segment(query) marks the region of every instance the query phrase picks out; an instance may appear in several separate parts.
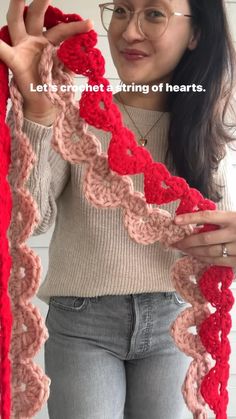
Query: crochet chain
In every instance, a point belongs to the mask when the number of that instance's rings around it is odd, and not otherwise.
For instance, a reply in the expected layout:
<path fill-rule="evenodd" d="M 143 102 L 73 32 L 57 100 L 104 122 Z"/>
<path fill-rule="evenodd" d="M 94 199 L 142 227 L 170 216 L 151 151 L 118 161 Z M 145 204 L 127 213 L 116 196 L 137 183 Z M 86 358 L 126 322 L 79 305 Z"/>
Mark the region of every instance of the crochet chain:
<path fill-rule="evenodd" d="M 1 98 L 0 103 L 1 131 L 0 142 L 1 146 L 0 185 L 0 209 L 1 213 L 0 248 L 0 275 L 1 297 L 0 311 L 1 333 L 1 356 L 0 361 L 1 383 L 1 408 L 0 415 L 1 419 L 16 418 L 32 418 L 48 399 L 50 379 L 45 375 L 43 370 L 32 361 L 42 345 L 48 338 L 48 333 L 39 310 L 30 303 L 29 299 L 33 297 L 38 288 L 41 274 L 41 263 L 39 258 L 25 243 L 39 221 L 39 216 L 36 204 L 24 185 L 36 160 L 28 139 L 24 135 L 18 138 L 19 142 L 15 143 L 11 142 L 9 128 L 5 121 L 9 93 L 8 84 L 8 68 L 0 61 L 1 85 Z M 7 27 L 2 27 L 0 37 L 7 43 L 11 44 Z M 8 240 L 10 249 L 11 257 L 8 253 Z M 16 131 L 19 123 L 16 117 Z M 8 182 L 6 178 L 8 174 Z"/>
<path fill-rule="evenodd" d="M 199 191 L 190 187 L 184 179 L 170 174 L 164 164 L 153 161 L 149 152 L 138 145 L 133 133 L 123 125 L 122 117 L 119 110 L 112 100 L 112 93 L 105 88 L 103 92 L 83 92 L 80 101 L 76 103 L 73 92 L 46 92 L 52 103 L 57 105 L 59 112 L 53 126 L 52 148 L 73 165 L 87 163 L 83 181 L 83 191 L 89 203 L 98 208 L 122 208 L 124 225 L 131 239 L 145 245 L 158 241 L 166 247 L 194 231 L 190 226 L 181 227 L 174 224 L 172 215 L 160 208 L 154 208 L 151 204 L 161 205 L 172 201 L 181 200 L 175 214 L 207 210 L 216 210 L 216 205 L 201 195 Z M 13 307 L 13 329 L 11 345 L 11 357 L 14 373 L 10 387 L 10 365 L 7 359 L 11 329 L 11 315 L 6 287 L 10 267 L 7 252 L 6 229 L 10 221 L 10 194 L 3 193 L 2 185 L 6 185 L 7 163 L 1 171 L 1 192 L 0 207 L 7 220 L 4 231 L 1 224 L 1 272 L 1 410 L 2 418 L 17 417 L 32 417 L 48 397 L 50 380 L 31 360 L 48 336 L 40 314 L 27 300 L 33 296 L 38 285 L 40 269 L 40 260 L 24 243 L 39 221 L 36 203 L 24 187 L 35 159 L 29 140 L 22 130 L 23 122 L 22 98 L 13 79 L 10 88 L 15 126 L 15 140 L 11 146 L 12 161 L 9 176 L 13 199 L 13 207 L 9 235 L 13 266 L 9 290 Z M 193 359 L 187 372 L 182 388 L 183 397 L 194 419 L 207 419 L 206 404 L 215 412 L 217 419 L 227 419 L 229 363 L 230 345 L 227 337 L 231 328 L 231 318 L 229 313 L 235 301 L 229 288 L 233 279 L 232 268 L 205 265 L 194 258 L 187 256 L 176 261 L 171 270 L 171 276 L 174 287 L 191 306 L 182 311 L 170 327 L 170 333 L 178 348 Z M 42 84 L 72 85 L 73 79 L 65 70 L 65 66 L 75 73 L 87 76 L 89 85 L 110 85 L 104 77 L 105 62 L 100 51 L 94 47 L 97 42 L 97 34 L 92 30 L 87 33 L 77 35 L 63 42 L 58 49 L 48 44 L 43 53 L 39 68 Z M 2 85 L 1 110 L 2 125 L 1 149 L 4 145 L 5 160 L 9 161 L 10 136 L 5 120 L 8 82 L 5 65 L 0 63 Z M 56 8 L 49 6 L 45 15 L 45 25 L 47 29 L 59 23 L 82 20 L 78 14 L 66 15 Z M 112 133 L 107 155 L 101 152 L 101 145 L 97 138 L 88 131 L 88 124 Z M 131 174 L 144 173 L 144 195 L 134 190 Z M 22 331 L 22 326 L 29 318 L 32 331 Z M 10 43 L 5 26 L 1 32 L 1 38 Z M 218 227 L 206 224 L 200 231 L 210 231 Z M 188 332 L 191 325 L 196 327 L 196 334 Z M 26 274 L 20 277 L 19 272 L 24 266 Z M 209 302 L 215 309 L 214 314 L 209 311 Z M 23 218 L 19 222 L 19 212 Z"/>
<path fill-rule="evenodd" d="M 11 337 L 12 317 L 10 306 L 10 300 L 7 291 L 8 279 L 10 272 L 11 264 L 11 260 L 8 241 L 6 237 L 8 228 L 10 223 L 12 207 L 12 200 L 10 188 L 6 178 L 9 169 L 10 161 L 10 134 L 9 127 L 5 124 L 7 99 L 9 95 L 8 82 L 8 73 L 6 67 L 0 62 L 0 80 L 2 80 L 1 90 L 0 111 L 0 197 L 0 215 L 1 219 L 0 226 L 0 346 L 0 364 L 1 368 L 0 373 L 0 392 L 1 406 L 5 405 L 8 407 L 10 403 L 9 387 L 8 380 L 9 379 L 11 366 L 10 361 L 7 356 Z M 0 34 L 0 38 L 7 42 L 9 39 L 5 31 L 1 29 Z"/>

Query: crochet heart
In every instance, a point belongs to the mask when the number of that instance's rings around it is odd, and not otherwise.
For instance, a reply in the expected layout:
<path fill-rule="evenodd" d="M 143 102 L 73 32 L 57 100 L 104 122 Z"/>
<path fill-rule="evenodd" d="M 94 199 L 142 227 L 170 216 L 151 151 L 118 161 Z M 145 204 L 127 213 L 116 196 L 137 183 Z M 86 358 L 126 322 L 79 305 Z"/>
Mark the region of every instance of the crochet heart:
<path fill-rule="evenodd" d="M 189 212 L 189 213 L 201 211 L 206 210 L 212 210 L 216 209 L 216 204 L 210 200 L 209 199 L 205 199 L 199 191 L 194 188 L 190 188 L 183 197 L 176 211 L 176 215 L 183 214 Z"/>
<path fill-rule="evenodd" d="M 135 174 L 142 173 L 147 165 L 152 163 L 152 158 L 149 152 L 141 147 L 137 145 L 134 134 L 126 127 L 122 127 L 119 131 L 114 131 L 110 141 L 108 149 L 108 154 L 109 164 L 111 169 L 122 175 L 131 174 Z M 125 138 L 125 142 L 120 140 L 122 137 Z"/>
<path fill-rule="evenodd" d="M 185 378 L 183 386 L 182 385 L 184 398 L 188 405 L 189 409 L 193 412 L 197 412 L 195 417 L 197 418 L 197 416 L 202 419 L 208 419 L 208 414 L 206 413 L 204 400 L 199 389 L 199 382 L 201 382 L 203 378 L 208 372 L 212 366 L 211 360 L 204 355 L 203 357 L 195 359 L 191 362 L 188 371 L 188 373 Z"/>
<path fill-rule="evenodd" d="M 160 240 L 164 233 L 164 231 L 167 227 L 172 221 L 170 214 L 166 211 L 162 210 L 158 208 L 153 208 L 155 209 L 150 210 L 150 213 L 143 217 L 131 215 L 128 210 L 124 211 L 124 223 L 128 231 L 130 236 L 134 241 L 145 245 L 154 243 L 159 240 Z"/>
<path fill-rule="evenodd" d="M 199 281 L 199 284 L 201 288 L 201 292 L 204 296 L 208 294 L 208 301 L 215 307 L 224 307 L 225 311 L 230 311 L 234 303 L 234 299 L 233 295 L 229 289 L 226 288 L 230 286 L 232 281 L 233 277 L 232 269 L 228 267 L 220 267 L 211 266 L 202 276 Z M 222 287 L 219 288 L 219 281 L 215 280 L 217 272 L 220 273 L 220 282 L 222 283 Z M 209 286 L 211 291 L 211 295 L 209 295 L 209 290 L 208 292 Z M 224 292 L 221 290 L 224 289 Z"/>
<path fill-rule="evenodd" d="M 18 245 L 25 242 L 30 234 L 33 230 L 34 226 L 39 223 L 40 217 L 36 209 L 37 207 L 35 203 L 34 199 L 28 190 L 23 190 L 18 190 L 17 198 L 13 193 L 13 199 L 12 218 L 14 219 L 14 223 L 12 222 L 9 229 L 9 237 L 11 241 L 13 247 L 16 241 Z M 30 211 L 33 208 L 35 208 L 35 212 Z M 21 209 L 24 208 L 24 211 Z"/>
<path fill-rule="evenodd" d="M 199 278 L 204 270 L 206 266 L 205 264 L 192 257 L 186 256 L 177 260 L 171 270 L 171 278 L 176 290 L 179 292 L 184 299 L 192 304 L 198 303 L 199 304 L 204 304 L 205 300 L 199 288 L 198 284 Z M 191 277 L 195 279 L 195 281 L 190 280 Z"/>
<path fill-rule="evenodd" d="M 108 208 L 115 208 L 120 206 L 121 200 L 117 197 L 122 197 L 128 194 L 131 187 L 129 179 L 121 177 L 109 170 L 108 160 L 106 155 L 101 155 L 94 158 L 93 165 L 89 165 L 84 175 L 84 185 L 83 190 L 86 197 L 95 207 L 100 208 L 104 208 L 104 206 Z"/>
<path fill-rule="evenodd" d="M 225 384 L 224 385 L 225 381 L 229 375 L 229 364 L 225 362 L 223 367 L 219 364 L 214 366 L 206 375 L 203 379 L 201 385 L 201 393 L 205 400 L 211 407 L 215 411 L 220 408 L 222 412 L 226 402 L 224 401 L 227 400 L 228 402 L 228 396 Z M 227 416 L 222 413 L 220 417 L 227 419 Z M 219 386 L 223 390 L 219 393 Z M 214 397 L 211 397 L 213 393 Z"/>
<path fill-rule="evenodd" d="M 97 154 L 98 149 L 100 149 L 100 142 L 90 141 L 90 136 L 87 136 L 86 131 L 84 120 L 78 115 L 78 111 L 76 107 L 72 107 L 69 111 L 70 116 L 70 120 L 66 119 L 64 114 L 62 114 L 61 119 L 61 128 L 57 131 L 57 136 L 53 135 L 52 140 L 52 146 L 55 151 L 62 153 L 67 153 L 68 159 L 72 164 L 76 164 L 86 159 L 86 154 L 89 148 L 89 153 L 91 158 Z M 76 122 L 73 126 L 72 120 L 76 120 Z M 70 153 L 66 152 L 69 148 Z M 58 138 L 61 140 L 58 142 Z"/>
<path fill-rule="evenodd" d="M 20 354 L 27 359 L 35 356 L 38 350 L 38 344 L 35 338 L 36 332 L 38 337 L 41 341 L 45 341 L 48 337 L 48 332 L 44 325 L 41 322 L 40 329 L 39 327 L 40 313 L 37 307 L 34 307 L 29 301 L 27 306 L 15 305 L 13 309 L 14 315 L 14 324 L 12 336 L 12 345 L 15 349 L 14 352 L 14 356 L 17 358 Z M 21 329 L 22 330 L 21 334 L 14 332 Z"/>
<path fill-rule="evenodd" d="M 63 62 L 65 66 L 75 73 L 86 76 L 92 76 L 94 77 L 104 75 L 105 71 L 105 61 L 100 51 L 96 48 L 90 48 L 84 46 L 80 44 L 81 39 L 80 35 L 75 35 L 75 36 L 65 41 L 58 50 L 57 53 L 58 58 Z M 93 68 L 93 64 L 95 61 L 97 64 L 97 69 Z M 74 51 L 72 56 L 71 51 Z"/>
<path fill-rule="evenodd" d="M 29 359 L 26 360 L 16 359 L 16 362 L 13 362 L 13 369 L 14 373 L 12 376 L 12 388 L 16 390 L 12 393 L 11 408 L 13 412 L 19 412 L 21 413 L 17 416 L 26 418 L 33 417 L 38 413 L 39 408 L 39 404 L 43 405 L 48 399 L 50 392 L 49 385 L 50 387 L 51 379 L 47 375 L 43 374 L 42 368 L 34 363 Z"/>
<path fill-rule="evenodd" d="M 87 123 L 94 126 L 99 129 L 104 129 L 102 130 L 109 131 L 114 130 L 114 126 L 118 126 L 121 122 L 121 116 L 119 110 L 116 105 L 112 101 L 112 92 L 106 91 L 108 85 L 109 85 L 105 79 L 99 78 L 100 83 L 104 84 L 104 91 L 94 92 L 88 92 L 84 91 L 81 96 L 79 109 L 81 118 L 84 118 Z M 94 85 L 99 81 L 93 81 L 92 84 Z"/>
<path fill-rule="evenodd" d="M 205 315 L 204 311 L 194 312 L 191 307 L 185 309 L 181 314 L 181 316 L 177 317 L 175 321 L 172 324 L 170 330 L 172 336 L 178 336 L 178 347 L 184 351 L 189 356 L 195 357 L 205 353 L 205 349 L 198 335 L 190 332 L 189 329 L 191 327 L 200 324 L 203 320 Z M 209 308 L 205 307 L 206 312 L 210 313 Z M 188 342 L 188 345 L 185 343 Z"/>
<path fill-rule="evenodd" d="M 182 178 L 175 176 L 172 177 L 164 165 L 165 164 L 153 162 L 155 163 L 146 166 L 144 174 L 144 189 L 147 202 L 151 204 L 163 204 L 178 200 L 188 191 L 189 187 L 186 181 Z"/>
<path fill-rule="evenodd" d="M 31 249 L 26 245 L 24 244 L 15 248 L 13 246 L 11 249 L 11 256 L 15 262 L 12 268 L 11 276 L 17 278 L 17 281 L 9 281 L 9 287 L 8 287 L 12 302 L 16 303 L 19 298 L 23 300 L 27 299 L 28 300 L 33 297 L 38 289 L 40 281 L 41 275 L 41 262 L 39 256 Z"/>
<path fill-rule="evenodd" d="M 23 135 L 18 144 L 12 144 L 11 151 L 11 163 L 8 177 L 10 182 L 14 182 L 15 188 L 21 188 L 25 182 L 29 175 L 36 160 L 35 154 L 33 152 L 32 147 L 27 139 L 26 135 Z"/>
<path fill-rule="evenodd" d="M 55 7 L 49 6 L 45 14 L 44 19 L 44 26 L 48 29 L 49 29 L 63 22 L 65 23 L 83 20 L 81 16 L 77 14 L 73 13 L 74 14 L 65 14 L 59 9 Z M 25 19 L 28 6 L 26 6 L 24 10 L 24 19 Z"/>
<path fill-rule="evenodd" d="M 214 351 L 214 355 L 215 359 L 221 355 L 222 347 L 222 343 L 224 343 L 224 356 L 228 358 L 230 354 L 230 345 L 228 340 L 226 336 L 230 331 L 232 324 L 231 317 L 229 313 L 224 313 L 224 318 L 222 319 L 221 313 L 218 311 L 205 318 L 199 328 L 199 335 L 203 344 L 208 352 L 211 353 Z M 211 338 L 209 341 L 209 330 L 211 330 Z M 223 327 L 224 334 L 222 337 L 221 331 Z"/>

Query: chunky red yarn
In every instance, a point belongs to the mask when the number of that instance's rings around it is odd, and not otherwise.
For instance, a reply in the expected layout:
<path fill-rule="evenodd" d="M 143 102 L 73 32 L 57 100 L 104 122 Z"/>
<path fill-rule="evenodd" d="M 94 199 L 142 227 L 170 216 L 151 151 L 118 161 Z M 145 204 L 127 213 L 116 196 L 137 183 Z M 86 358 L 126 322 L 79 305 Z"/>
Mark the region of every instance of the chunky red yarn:
<path fill-rule="evenodd" d="M 197 326 L 197 336 L 186 335 L 191 344 L 186 351 L 185 342 L 178 331 L 183 330 L 183 316 L 179 316 L 172 328 L 173 336 L 180 349 L 202 361 L 202 370 L 201 395 L 215 413 L 217 419 L 227 419 L 226 411 L 228 402 L 227 384 L 229 376 L 229 365 L 230 345 L 227 337 L 231 327 L 231 318 L 229 313 L 234 301 L 233 296 L 229 288 L 233 278 L 233 272 L 231 268 L 215 266 L 205 267 L 199 270 L 200 264 L 192 258 L 182 258 L 173 268 L 172 275 L 177 291 L 197 308 L 203 307 L 203 311 L 199 315 Z M 108 150 L 108 156 L 109 168 L 121 176 L 143 173 L 144 177 L 144 190 L 147 203 L 160 205 L 173 201 L 180 200 L 176 214 L 216 209 L 216 205 L 211 201 L 203 197 L 199 191 L 190 187 L 184 179 L 176 176 L 172 176 L 164 165 L 153 160 L 149 152 L 138 145 L 132 132 L 123 125 L 119 110 L 112 100 L 112 93 L 104 89 L 104 92 L 83 92 L 80 101 L 80 115 L 87 123 L 112 134 Z M 100 51 L 94 47 L 97 42 L 97 35 L 92 29 L 90 32 L 75 36 L 63 42 L 57 52 L 58 58 L 64 65 L 75 73 L 88 77 L 88 83 L 92 84 L 108 86 L 108 81 L 103 77 L 105 70 L 105 62 Z M 188 400 L 187 392 L 191 390 L 191 373 L 186 378 L 183 394 L 189 402 L 188 406 L 194 414 L 195 419 L 202 419 L 207 417 L 202 408 L 203 402 L 193 390 Z M 58 9 L 49 6 L 45 16 L 45 26 L 49 28 L 61 22 L 68 22 L 82 19 L 77 15 L 65 15 Z M 7 384 L 10 377 L 10 373 L 1 361 L 1 372 L 4 379 L 2 389 L 2 398 L 9 399 L 9 388 Z M 10 334 L 11 323 L 3 323 L 10 312 L 10 308 L 4 305 L 4 315 L 1 311 L 1 321 L 4 326 L 2 336 L 6 336 L 5 329 Z M 187 294 L 185 284 L 193 273 L 197 278 L 197 284 L 192 287 L 192 298 Z M 204 348 L 215 361 L 214 367 L 210 369 L 210 363 L 205 355 Z M 2 353 L 6 354 L 8 349 L 6 341 L 2 338 Z M 207 308 L 208 301 L 217 310 L 212 315 Z M 217 226 L 205 225 L 201 231 L 214 230 Z M 6 103 L 6 98 L 1 99 L 1 109 L 5 109 Z M 192 309 L 187 308 L 185 312 L 194 317 Z M 4 418 L 8 417 L 6 412 L 9 406 L 5 403 Z M 196 369 L 200 364 L 194 363 L 192 369 Z M 221 290 L 217 287 L 221 283 Z M 5 76 L 5 87 L 7 81 Z M 4 143 L 6 136 L 4 132 Z"/>
<path fill-rule="evenodd" d="M 1 86 L 0 115 L 0 220 L 0 307 L 0 381 L 1 412 L 3 412 L 3 417 L 9 417 L 4 415 L 4 412 L 8 413 L 10 405 L 10 388 L 11 366 L 8 354 L 11 339 L 12 317 L 10 299 L 8 293 L 8 279 L 10 274 L 11 264 L 11 259 L 9 251 L 9 245 L 7 237 L 7 231 L 11 220 L 12 200 L 10 188 L 6 177 L 8 173 L 10 162 L 10 151 L 11 141 L 9 129 L 5 122 L 6 114 L 6 106 L 9 95 L 8 82 L 8 72 L 6 66 L 0 61 L 0 80 L 4 81 Z M 0 32 L 0 38 L 6 42 L 10 42 L 7 29 L 3 27 Z"/>

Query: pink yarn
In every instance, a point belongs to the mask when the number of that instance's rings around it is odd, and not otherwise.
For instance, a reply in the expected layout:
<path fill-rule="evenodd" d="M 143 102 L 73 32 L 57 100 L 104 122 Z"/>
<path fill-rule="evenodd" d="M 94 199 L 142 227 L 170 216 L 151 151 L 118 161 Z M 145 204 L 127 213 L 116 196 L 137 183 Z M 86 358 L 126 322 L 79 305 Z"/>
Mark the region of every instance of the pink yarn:
<path fill-rule="evenodd" d="M 30 300 L 38 290 L 41 276 L 41 262 L 39 256 L 24 243 L 32 234 L 35 227 L 39 222 L 39 215 L 36 203 L 24 185 L 28 178 L 36 159 L 28 138 L 22 131 L 23 122 L 22 99 L 18 91 L 14 87 L 13 80 L 10 87 L 11 100 L 19 105 L 14 110 L 13 116 L 15 125 L 15 139 L 12 143 L 11 153 L 12 161 L 9 174 L 9 180 L 11 187 L 13 202 L 12 218 L 9 231 L 9 238 L 11 245 L 11 253 L 13 264 L 9 284 L 9 292 L 11 296 L 12 310 L 14 321 L 12 331 L 11 349 L 12 377 L 11 388 L 12 392 L 11 409 L 15 418 L 31 418 L 38 412 L 49 397 L 49 385 L 51 381 L 40 367 L 35 364 L 32 360 L 48 338 L 48 332 L 38 308 L 32 305 Z"/>

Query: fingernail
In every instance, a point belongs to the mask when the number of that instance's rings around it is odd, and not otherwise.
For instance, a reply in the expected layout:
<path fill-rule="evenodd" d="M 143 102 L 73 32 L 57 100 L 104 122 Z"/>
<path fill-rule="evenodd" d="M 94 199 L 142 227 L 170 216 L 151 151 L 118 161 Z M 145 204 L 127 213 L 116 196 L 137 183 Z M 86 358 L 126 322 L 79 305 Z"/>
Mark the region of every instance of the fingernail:
<path fill-rule="evenodd" d="M 91 24 L 94 25 L 94 21 L 88 18 L 89 19 L 85 19 L 84 22 L 88 23 L 87 22 L 93 23 Z"/>

